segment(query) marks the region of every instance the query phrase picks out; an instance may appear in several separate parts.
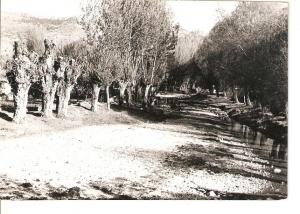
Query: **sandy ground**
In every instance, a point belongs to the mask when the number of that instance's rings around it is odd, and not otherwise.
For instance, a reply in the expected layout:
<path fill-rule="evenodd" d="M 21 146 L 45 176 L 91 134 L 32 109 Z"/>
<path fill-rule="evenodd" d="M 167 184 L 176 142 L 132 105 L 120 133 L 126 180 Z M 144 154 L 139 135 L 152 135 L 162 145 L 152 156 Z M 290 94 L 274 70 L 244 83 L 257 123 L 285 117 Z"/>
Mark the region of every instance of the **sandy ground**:
<path fill-rule="evenodd" d="M 71 108 L 74 115 L 84 114 L 85 120 L 75 120 L 72 116 L 56 126 L 58 119 L 53 119 L 45 125 L 43 131 L 38 131 L 42 127 L 36 127 L 36 133 L 24 134 L 2 137 L 0 143 L 0 199 L 7 199 L 277 199 L 286 197 L 286 182 L 273 178 L 274 172 L 273 166 L 269 161 L 259 157 L 231 136 L 222 139 L 217 135 L 208 135 L 207 131 L 190 126 L 172 123 L 168 121 L 157 123 L 137 120 L 136 118 L 120 112 L 109 112 L 110 116 L 104 116 L 101 121 L 96 119 L 103 113 L 94 114 L 83 108 L 73 106 Z M 206 111 L 201 111 L 203 115 L 218 118 L 218 116 Z M 74 127 L 70 126 L 72 120 Z M 45 123 L 41 121 L 37 123 Z"/>

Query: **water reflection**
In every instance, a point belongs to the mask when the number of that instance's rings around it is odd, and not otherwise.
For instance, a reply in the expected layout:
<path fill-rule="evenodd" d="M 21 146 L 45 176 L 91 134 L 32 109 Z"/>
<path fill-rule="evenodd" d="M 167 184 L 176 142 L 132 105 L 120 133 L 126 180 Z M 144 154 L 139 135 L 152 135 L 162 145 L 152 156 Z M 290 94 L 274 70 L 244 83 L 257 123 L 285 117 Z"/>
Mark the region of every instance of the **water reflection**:
<path fill-rule="evenodd" d="M 236 122 L 232 122 L 231 127 L 229 128 L 233 135 L 237 137 L 239 139 L 244 143 L 248 144 L 250 147 L 255 148 L 255 152 L 261 156 L 268 158 L 274 159 L 287 160 L 287 145 L 286 140 L 281 140 L 268 138 L 268 137 L 260 132 L 253 130 L 249 127 Z"/>

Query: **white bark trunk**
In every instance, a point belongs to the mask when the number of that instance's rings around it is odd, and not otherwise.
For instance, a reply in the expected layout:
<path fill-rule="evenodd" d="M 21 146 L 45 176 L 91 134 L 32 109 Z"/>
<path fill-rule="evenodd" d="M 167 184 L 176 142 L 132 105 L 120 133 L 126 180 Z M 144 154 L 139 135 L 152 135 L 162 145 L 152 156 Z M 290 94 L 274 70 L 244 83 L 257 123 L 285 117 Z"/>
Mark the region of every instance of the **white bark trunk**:
<path fill-rule="evenodd" d="M 143 102 L 144 102 L 145 107 L 148 107 L 149 101 L 148 97 L 149 99 L 149 90 L 150 90 L 152 85 L 147 85 L 145 91 L 144 98 Z"/>
<path fill-rule="evenodd" d="M 132 88 L 130 87 L 127 88 L 128 96 L 127 103 L 128 107 L 132 106 Z"/>
<path fill-rule="evenodd" d="M 98 110 L 98 103 L 100 88 L 98 84 L 93 84 L 93 90 L 91 104 L 91 109 L 93 112 L 97 112 Z"/>
<path fill-rule="evenodd" d="M 122 105 L 125 99 L 125 91 L 127 87 L 128 83 L 120 83 L 120 90 L 119 101 L 119 105 Z"/>
<path fill-rule="evenodd" d="M 109 112 L 110 110 L 110 101 L 109 90 L 109 86 L 106 86 L 106 90 L 107 102 L 107 108 Z"/>
<path fill-rule="evenodd" d="M 246 105 L 248 106 L 252 106 L 252 103 L 248 95 L 246 98 Z"/>
<path fill-rule="evenodd" d="M 43 98 L 43 117 L 51 118 L 53 115 L 52 113 L 56 90 L 57 90 L 58 82 L 59 81 L 55 81 L 52 86 L 51 89 L 44 93 Z"/>
<path fill-rule="evenodd" d="M 249 106 L 253 106 L 249 96 L 249 93 L 246 93 L 246 99 L 245 97 L 246 101 L 246 105 Z"/>
<path fill-rule="evenodd" d="M 15 112 L 14 113 L 13 121 L 17 123 L 23 123 L 25 120 L 27 110 L 28 96 L 28 92 L 31 85 L 32 84 L 19 84 L 15 94 L 14 95 Z"/>
<path fill-rule="evenodd" d="M 233 90 L 233 98 L 235 103 L 240 103 L 238 99 L 238 91 L 237 87 L 234 87 Z"/>
<path fill-rule="evenodd" d="M 68 106 L 69 101 L 70 99 L 70 95 L 73 88 L 73 84 L 72 86 L 68 86 L 64 87 L 62 92 L 59 97 L 57 112 L 57 117 L 63 118 L 67 116 Z"/>

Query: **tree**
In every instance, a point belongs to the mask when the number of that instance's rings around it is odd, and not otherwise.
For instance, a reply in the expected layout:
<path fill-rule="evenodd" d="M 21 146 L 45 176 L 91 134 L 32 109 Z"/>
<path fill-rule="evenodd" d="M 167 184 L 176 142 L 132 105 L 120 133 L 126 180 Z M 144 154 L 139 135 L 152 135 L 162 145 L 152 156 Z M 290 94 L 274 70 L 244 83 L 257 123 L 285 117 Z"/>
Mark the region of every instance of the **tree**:
<path fill-rule="evenodd" d="M 18 42 L 16 41 L 13 48 L 14 52 L 13 59 L 8 61 L 6 67 L 7 72 L 6 74 L 8 79 L 11 86 L 14 97 L 14 102 L 15 110 L 14 114 L 13 121 L 17 123 L 22 123 L 25 119 L 27 108 L 28 96 L 28 92 L 30 87 L 33 82 L 37 81 L 38 75 L 37 69 L 38 55 L 32 51 L 28 51 L 28 47 L 26 41 L 22 41 Z"/>
<path fill-rule="evenodd" d="M 89 1 L 83 9 L 83 15 L 81 19 L 81 24 L 86 33 L 87 41 L 87 49 L 86 70 L 85 74 L 93 88 L 91 106 L 92 111 L 97 111 L 97 104 L 99 95 L 100 87 L 105 85 L 107 94 L 107 106 L 110 110 L 109 88 L 112 82 L 118 79 L 120 75 L 120 65 L 117 66 L 120 60 L 118 52 L 115 49 L 116 47 L 113 34 L 115 34 L 116 27 L 113 27 L 114 21 L 114 14 L 111 13 L 113 8 L 117 6 L 116 2 L 104 0 L 100 1 Z"/>
<path fill-rule="evenodd" d="M 109 68 L 113 66 L 114 70 L 106 71 L 110 74 L 105 76 L 111 77 L 104 80 L 110 83 L 115 80 L 118 80 L 120 87 L 120 103 L 124 100 L 125 90 L 127 91 L 129 105 L 133 102 L 133 94 L 137 91 L 133 89 L 138 87 L 138 82 L 142 81 L 150 85 L 154 83 L 158 83 L 157 79 L 161 80 L 167 64 L 169 56 L 174 52 L 175 46 L 176 36 L 171 24 L 170 16 L 166 8 L 165 2 L 161 0 L 150 1 L 150 0 L 129 1 L 121 0 L 111 1 L 103 0 L 101 1 L 90 1 L 84 9 L 84 15 L 82 19 L 82 24 L 87 34 L 88 43 L 95 47 L 97 51 L 103 53 L 99 57 L 104 58 L 99 63 L 106 67 L 107 58 L 113 58 L 113 64 L 109 64 Z M 97 73 L 102 74 L 106 72 L 98 70 Z"/>
<path fill-rule="evenodd" d="M 57 61 L 53 61 L 55 60 L 54 50 L 55 48 L 55 44 L 46 39 L 44 41 L 44 45 L 45 49 L 44 54 L 40 57 L 39 61 L 40 81 L 42 86 L 43 98 L 43 106 L 42 110 L 44 118 L 45 117 L 52 117 L 52 115 L 53 105 L 57 88 L 60 76 L 61 78 L 62 76 L 62 72 L 59 65 L 61 62 L 61 58 L 57 59 Z"/>
<path fill-rule="evenodd" d="M 252 105 L 250 98 L 258 104 L 268 108 L 275 114 L 284 111 L 287 100 L 287 12 L 286 10 L 276 6 L 276 4 L 251 2 L 240 2 L 234 12 L 229 16 L 224 16 L 214 27 L 205 39 L 195 55 L 195 59 L 201 71 L 199 75 L 210 77 L 215 81 L 219 82 L 222 87 L 228 88 L 232 88 L 234 101 L 238 102 L 238 92 L 243 93 L 245 105 Z"/>
<path fill-rule="evenodd" d="M 62 118 L 67 116 L 67 112 L 70 99 L 71 92 L 76 82 L 82 71 L 83 65 L 84 60 L 85 62 L 86 56 L 86 48 L 85 44 L 81 41 L 75 42 L 65 45 L 60 52 L 61 60 L 57 61 L 57 67 L 64 74 L 58 78 L 57 99 L 57 106 L 56 108 L 57 112 L 57 116 Z"/>
<path fill-rule="evenodd" d="M 178 40 L 175 51 L 175 56 L 176 62 L 178 66 L 185 65 L 183 64 L 189 63 L 189 61 L 193 59 L 203 40 L 203 36 L 204 37 L 199 31 L 191 31 L 193 32 L 182 33 L 182 35 L 179 34 L 178 36 Z"/>
<path fill-rule="evenodd" d="M 144 25 L 145 32 L 149 32 L 148 33 L 142 44 L 141 69 L 141 78 L 144 83 L 146 87 L 144 91 L 143 104 L 146 108 L 149 104 L 149 93 L 152 86 L 154 85 L 158 86 L 163 80 L 165 76 L 166 71 L 170 66 L 171 59 L 175 57 L 175 48 L 177 43 L 179 26 L 173 26 L 170 19 L 170 14 L 166 10 L 166 6 L 164 1 L 153 1 L 151 7 L 149 7 L 146 19 L 152 21 Z"/>

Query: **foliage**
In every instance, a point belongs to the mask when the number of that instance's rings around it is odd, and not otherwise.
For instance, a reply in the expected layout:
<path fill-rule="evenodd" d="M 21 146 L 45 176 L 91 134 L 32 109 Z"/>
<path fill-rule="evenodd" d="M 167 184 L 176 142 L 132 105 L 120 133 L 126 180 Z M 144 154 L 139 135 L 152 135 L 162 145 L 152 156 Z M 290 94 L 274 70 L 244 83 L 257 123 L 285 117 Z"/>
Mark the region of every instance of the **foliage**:
<path fill-rule="evenodd" d="M 120 0 L 112 1 L 106 0 L 91 1 L 83 8 L 84 14 L 81 20 L 81 23 L 87 35 L 87 41 L 90 46 L 88 57 L 90 59 L 88 68 L 91 72 L 91 76 L 104 84 L 110 83 L 115 80 L 121 80 L 135 84 L 142 79 L 149 84 L 157 83 L 162 79 L 163 75 L 167 68 L 169 58 L 174 52 L 176 41 L 176 29 L 172 27 L 169 13 L 166 9 L 164 1 L 158 0 L 151 1 L 147 0 L 130 1 Z"/>
<path fill-rule="evenodd" d="M 191 32 L 185 33 L 184 35 L 180 36 L 178 36 L 178 40 L 175 51 L 175 56 L 176 62 L 179 66 L 189 62 L 191 60 L 192 60 L 200 45 L 202 43 L 203 37 L 200 31 L 193 31 Z"/>
<path fill-rule="evenodd" d="M 40 56 L 44 54 L 44 40 L 45 36 L 43 30 L 41 29 L 33 28 L 35 29 L 30 29 L 26 32 L 24 37 L 26 41 L 26 44 L 28 51 L 33 51 L 39 55 Z"/>
<path fill-rule="evenodd" d="M 219 21 L 204 40 L 202 45 L 198 50 L 195 56 L 195 60 L 198 66 L 202 71 L 198 74 L 205 77 L 211 88 L 213 84 L 218 88 L 240 88 L 255 101 L 265 107 L 269 107 L 272 112 L 276 114 L 285 111 L 287 100 L 287 46 L 288 32 L 287 25 L 288 21 L 286 9 L 272 7 L 277 4 L 250 2 L 240 2 L 238 6 L 231 16 L 223 17 L 223 20 Z"/>
<path fill-rule="evenodd" d="M 37 70 L 38 56 L 35 52 L 31 51 L 28 51 L 26 43 L 26 41 L 21 41 L 19 42 L 15 42 L 14 45 L 14 55 L 12 60 L 8 60 L 5 68 L 7 72 L 6 74 L 9 81 L 12 87 L 13 91 L 16 91 L 19 85 L 20 84 L 24 84 L 29 85 L 36 81 L 37 81 L 39 75 Z"/>

